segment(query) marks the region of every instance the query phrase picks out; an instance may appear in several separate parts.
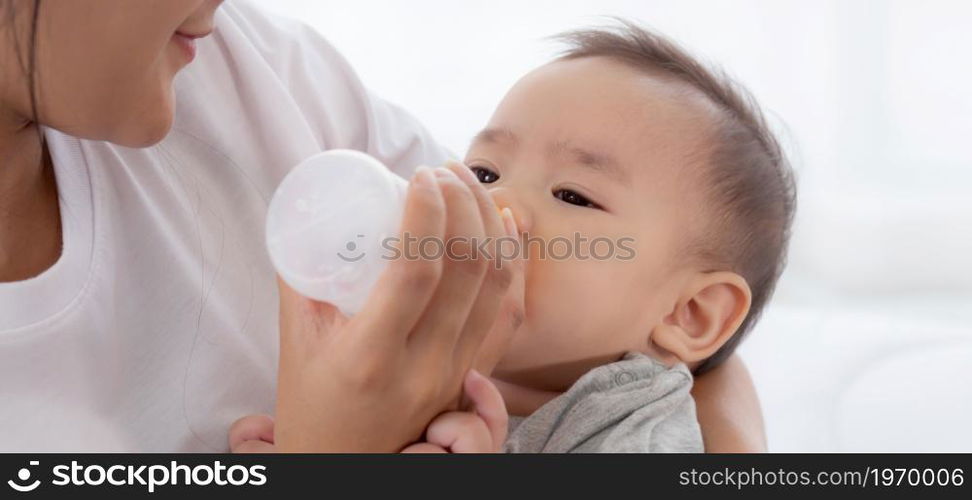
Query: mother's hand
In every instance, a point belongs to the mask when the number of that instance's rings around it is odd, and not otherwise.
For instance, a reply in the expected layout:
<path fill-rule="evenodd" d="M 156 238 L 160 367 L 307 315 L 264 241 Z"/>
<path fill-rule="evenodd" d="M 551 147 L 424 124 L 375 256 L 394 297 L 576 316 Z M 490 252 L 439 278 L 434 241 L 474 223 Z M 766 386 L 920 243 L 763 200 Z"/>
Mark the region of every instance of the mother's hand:
<path fill-rule="evenodd" d="M 515 264 L 498 259 L 495 250 L 490 259 L 473 251 L 476 240 L 489 236 L 494 241 L 517 231 L 508 213 L 501 217 L 492 199 L 474 177 L 462 165 L 452 165 L 447 169 L 420 168 L 410 182 L 401 231 L 417 242 L 433 237 L 443 242 L 460 241 L 449 246 L 453 256 L 465 254 L 468 258 L 409 259 L 399 258 L 391 261 L 360 313 L 348 319 L 331 305 L 302 297 L 280 280 L 280 356 L 274 442 L 280 452 L 393 452 L 418 439 L 429 422 L 441 412 L 457 408 L 462 382 L 487 334 L 511 337 L 515 321 L 502 320 L 493 327 L 507 290 L 519 271 Z M 500 316 L 514 319 L 518 312 Z"/>
<path fill-rule="evenodd" d="M 696 402 L 699 423 L 701 427 L 705 451 L 709 453 L 758 453 L 767 451 L 767 444 L 762 414 L 757 394 L 747 369 L 738 355 L 732 355 L 729 359 L 709 372 L 696 377 L 692 392 Z"/>

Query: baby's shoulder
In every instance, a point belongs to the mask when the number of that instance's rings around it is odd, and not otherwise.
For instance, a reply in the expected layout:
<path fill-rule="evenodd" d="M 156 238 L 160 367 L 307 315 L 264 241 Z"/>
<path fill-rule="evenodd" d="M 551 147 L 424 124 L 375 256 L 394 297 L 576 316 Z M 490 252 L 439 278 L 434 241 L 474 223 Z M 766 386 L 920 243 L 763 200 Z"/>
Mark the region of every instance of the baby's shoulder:
<path fill-rule="evenodd" d="M 647 355 L 631 351 L 619 361 L 597 367 L 580 378 L 570 389 L 519 422 L 507 441 L 507 451 L 527 453 L 532 452 L 702 452 L 701 432 L 697 422 L 694 402 L 691 397 L 692 375 L 684 364 L 668 366 Z"/>

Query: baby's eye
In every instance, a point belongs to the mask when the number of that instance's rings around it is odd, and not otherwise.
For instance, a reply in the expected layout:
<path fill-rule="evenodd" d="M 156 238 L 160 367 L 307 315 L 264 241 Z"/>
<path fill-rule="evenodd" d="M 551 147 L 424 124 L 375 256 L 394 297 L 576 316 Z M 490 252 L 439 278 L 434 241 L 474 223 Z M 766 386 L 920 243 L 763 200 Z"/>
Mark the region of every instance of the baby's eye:
<path fill-rule="evenodd" d="M 498 174 L 487 168 L 478 166 L 469 167 L 476 176 L 479 181 L 484 184 L 488 184 L 496 182 L 500 178 Z"/>
<path fill-rule="evenodd" d="M 553 192 L 554 197 L 569 204 L 590 208 L 601 209 L 602 207 L 596 203 L 593 202 L 584 196 L 574 191 L 567 189 L 558 189 Z"/>

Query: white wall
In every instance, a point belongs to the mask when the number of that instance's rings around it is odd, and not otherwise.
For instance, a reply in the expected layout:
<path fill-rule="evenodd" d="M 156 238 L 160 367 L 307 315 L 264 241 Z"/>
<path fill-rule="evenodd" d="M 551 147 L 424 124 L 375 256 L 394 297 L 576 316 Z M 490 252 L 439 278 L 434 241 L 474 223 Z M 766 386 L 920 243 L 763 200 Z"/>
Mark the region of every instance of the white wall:
<path fill-rule="evenodd" d="M 800 204 L 788 272 L 765 319 L 743 350 L 762 394 L 773 449 L 972 449 L 972 432 L 939 420 L 943 411 L 927 401 L 928 386 L 937 386 L 960 400 L 947 411 L 972 418 L 972 392 L 954 379 L 967 379 L 972 369 L 957 367 L 901 394 L 899 387 L 874 374 L 888 367 L 937 362 L 932 347 L 972 337 L 972 152 L 972 1 L 839 1 L 477 0 L 347 1 L 277 0 L 262 2 L 269 9 L 307 21 L 341 49 L 371 88 L 412 111 L 446 144 L 460 154 L 506 90 L 519 76 L 553 56 L 556 46 L 542 39 L 565 29 L 603 22 L 603 15 L 618 15 L 638 20 L 668 34 L 708 60 L 721 64 L 753 91 L 782 135 L 799 174 Z M 881 407 L 918 410 L 911 418 L 942 430 L 903 434 L 873 424 L 866 415 Z"/>

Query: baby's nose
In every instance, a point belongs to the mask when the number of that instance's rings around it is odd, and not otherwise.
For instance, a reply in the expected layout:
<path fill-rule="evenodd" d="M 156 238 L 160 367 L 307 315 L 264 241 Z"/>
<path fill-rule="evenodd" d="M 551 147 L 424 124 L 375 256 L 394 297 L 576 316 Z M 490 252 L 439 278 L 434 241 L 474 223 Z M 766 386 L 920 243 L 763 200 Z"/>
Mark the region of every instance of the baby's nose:
<path fill-rule="evenodd" d="M 510 208 L 513 214 L 518 229 L 520 233 L 529 233 L 532 226 L 532 214 L 526 204 L 521 201 L 509 187 L 497 187 L 488 190 L 493 198 L 499 209 Z"/>

